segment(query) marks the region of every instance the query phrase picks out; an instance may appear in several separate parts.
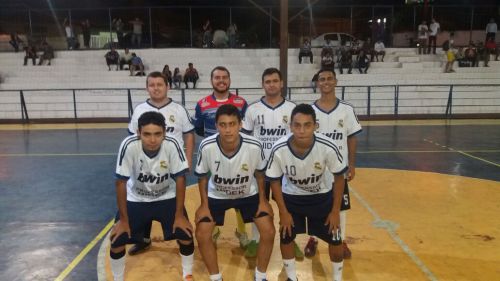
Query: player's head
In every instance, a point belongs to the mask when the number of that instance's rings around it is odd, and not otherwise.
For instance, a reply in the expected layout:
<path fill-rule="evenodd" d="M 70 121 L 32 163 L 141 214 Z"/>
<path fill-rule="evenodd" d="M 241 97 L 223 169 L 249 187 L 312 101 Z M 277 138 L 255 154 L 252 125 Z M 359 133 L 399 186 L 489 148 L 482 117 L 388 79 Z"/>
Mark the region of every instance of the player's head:
<path fill-rule="evenodd" d="M 225 104 L 220 106 L 216 112 L 215 121 L 216 119 L 216 126 L 222 140 L 226 143 L 232 143 L 239 140 L 239 132 L 241 128 L 241 116 L 239 111 L 237 107 L 231 104 Z"/>
<path fill-rule="evenodd" d="M 262 75 L 262 86 L 266 94 L 266 96 L 274 96 L 281 95 L 281 91 L 283 87 L 283 83 L 281 73 L 277 68 L 268 68 L 266 69 L 265 69 Z"/>
<path fill-rule="evenodd" d="M 138 131 L 137 133 L 141 140 L 144 149 L 148 151 L 155 151 L 159 149 L 161 145 L 163 139 L 165 135 L 165 120 L 164 116 L 160 113 L 151 111 L 152 112 L 146 112 L 141 115 L 138 120 Z"/>
<path fill-rule="evenodd" d="M 291 131 L 294 135 L 294 139 L 300 142 L 308 142 L 312 140 L 314 133 L 316 129 L 316 114 L 314 110 L 311 105 L 305 104 L 299 104 L 292 110 L 291 117 L 291 125 L 290 127 Z"/>
<path fill-rule="evenodd" d="M 163 102 L 167 98 L 168 86 L 168 79 L 161 72 L 155 71 L 150 73 L 147 77 L 146 82 L 147 90 L 152 101 L 155 102 Z"/>
<path fill-rule="evenodd" d="M 318 77 L 317 86 L 322 94 L 331 94 L 331 93 L 335 94 L 335 88 L 337 84 L 336 74 L 334 70 L 328 69 L 321 69 L 318 73 Z"/>
<path fill-rule="evenodd" d="M 220 93 L 227 93 L 229 89 L 231 81 L 230 78 L 230 73 L 228 69 L 226 67 L 222 66 L 216 66 L 211 72 L 211 83 L 213 88 L 215 92 Z"/>

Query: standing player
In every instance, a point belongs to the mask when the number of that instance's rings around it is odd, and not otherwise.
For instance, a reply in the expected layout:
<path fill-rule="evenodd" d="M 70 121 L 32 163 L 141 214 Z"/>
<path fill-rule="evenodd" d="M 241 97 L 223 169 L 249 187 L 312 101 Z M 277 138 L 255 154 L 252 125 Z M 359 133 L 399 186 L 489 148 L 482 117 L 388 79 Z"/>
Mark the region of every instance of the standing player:
<path fill-rule="evenodd" d="M 283 87 L 283 83 L 280 70 L 274 68 L 266 68 L 262 75 L 262 86 L 265 92 L 265 96 L 248 106 L 243 123 L 243 132 L 251 134 L 261 141 L 266 158 L 268 159 L 272 146 L 276 141 L 290 132 L 289 124 L 291 113 L 296 104 L 285 99 L 281 95 L 281 91 Z M 259 232 L 255 228 L 255 224 L 252 224 L 252 238 L 246 248 L 245 253 L 245 257 L 256 257 L 259 238 Z M 303 254 L 298 246 L 294 243 L 295 254 L 297 258 L 302 258 Z M 270 183 L 266 180 L 266 196 L 269 200 L 270 194 Z"/>
<path fill-rule="evenodd" d="M 116 172 L 116 181 L 117 203 L 119 211 L 111 235 L 110 265 L 115 281 L 123 280 L 125 265 L 125 244 L 142 241 L 145 226 L 155 219 L 161 223 L 165 240 L 177 239 L 181 255 L 183 272 L 183 280 L 192 281 L 192 274 L 194 246 L 192 235 L 193 229 L 186 216 L 186 212 L 184 208 L 185 190 L 185 175 L 188 171 L 187 159 L 181 147 L 175 138 L 165 136 L 165 120 L 162 114 L 155 112 L 146 112 L 138 119 L 138 134 L 125 138 L 121 145 L 117 159 Z"/>
<path fill-rule="evenodd" d="M 355 114 L 353 106 L 336 98 L 335 89 L 337 82 L 335 72 L 328 70 L 320 70 L 318 77 L 318 85 L 322 96 L 312 105 L 316 113 L 318 125 L 317 131 L 327 136 L 338 148 L 343 157 L 348 168 L 346 176 L 345 185 L 340 215 L 340 220 L 342 232 L 343 248 L 343 255 L 345 259 L 351 258 L 351 253 L 345 241 L 346 229 L 346 211 L 350 209 L 350 199 L 348 186 L 348 182 L 355 178 L 355 159 L 357 143 L 356 135 L 362 131 L 361 126 Z M 314 237 L 310 237 L 304 251 L 307 256 L 311 257 L 315 255 L 318 241 Z M 329 183 L 332 179 L 331 173 L 327 173 L 326 178 Z"/>
<path fill-rule="evenodd" d="M 196 213 L 196 236 L 201 254 L 208 270 L 212 281 L 222 281 L 222 276 L 218 267 L 216 248 L 211 238 L 215 225 L 223 225 L 226 210 L 232 208 L 239 209 L 244 222 L 254 222 L 262 236 L 257 252 L 257 262 L 255 272 L 255 281 L 266 281 L 266 272 L 272 251 L 274 240 L 275 231 L 272 218 L 272 209 L 264 193 L 264 171 L 266 167 L 265 155 L 260 142 L 253 137 L 240 133 L 241 126 L 241 117 L 237 108 L 231 104 L 221 105 L 217 111 L 215 118 L 217 129 L 219 133 L 205 139 L 200 144 L 195 172 L 199 177 L 198 185 L 200 190 L 201 204 Z"/>
<path fill-rule="evenodd" d="M 218 132 L 217 131 L 215 121 L 215 115 L 217 110 L 221 105 L 228 104 L 234 105 L 238 110 L 243 119 L 246 110 L 248 106 L 246 101 L 242 98 L 234 94 L 229 91 L 231 82 L 229 70 L 222 66 L 216 66 L 211 73 L 211 82 L 213 89 L 213 93 L 199 100 L 195 108 L 195 130 L 197 134 L 203 137 L 208 137 Z M 240 242 L 240 247 L 245 248 L 248 243 L 248 236 L 239 210 L 235 208 L 237 221 L 237 229 L 235 233 Z M 216 240 L 220 234 L 220 230 L 217 228 L 214 232 L 214 240 Z"/>
<path fill-rule="evenodd" d="M 301 104 L 292 110 L 291 121 L 291 134 L 282 138 L 275 143 L 270 154 L 266 175 L 271 181 L 271 186 L 274 198 L 278 206 L 280 219 L 280 246 L 285 269 L 289 280 L 297 281 L 294 252 L 292 243 L 298 234 L 307 232 L 318 237 L 329 244 L 329 255 L 333 265 L 333 281 L 341 281 L 343 264 L 342 244 L 339 213 L 344 185 L 344 178 L 343 173 L 348 169 L 342 162 L 342 156 L 337 147 L 325 136 L 316 132 L 316 116 L 313 108 L 309 105 Z M 333 172 L 335 180 L 332 193 L 332 183 L 327 184 L 324 178 L 326 171 Z M 282 176 L 284 176 L 282 185 Z"/>
<path fill-rule="evenodd" d="M 183 148 L 185 143 L 185 151 L 190 171 L 192 167 L 192 160 L 194 145 L 194 127 L 188 112 L 183 106 L 175 102 L 170 98 L 167 95 L 169 89 L 168 84 L 168 79 L 161 73 L 156 71 L 151 73 L 147 76 L 146 83 L 149 99 L 145 102 L 138 105 L 135 109 L 128 127 L 129 133 L 133 134 L 137 133 L 138 125 L 138 119 L 143 113 L 151 111 L 158 112 L 164 116 L 166 125 L 165 130 L 166 135 L 175 138 Z M 129 249 L 128 254 L 134 255 L 148 249 L 151 245 L 150 232 L 151 234 L 151 223 L 149 223 L 144 230 L 144 239 Z"/>

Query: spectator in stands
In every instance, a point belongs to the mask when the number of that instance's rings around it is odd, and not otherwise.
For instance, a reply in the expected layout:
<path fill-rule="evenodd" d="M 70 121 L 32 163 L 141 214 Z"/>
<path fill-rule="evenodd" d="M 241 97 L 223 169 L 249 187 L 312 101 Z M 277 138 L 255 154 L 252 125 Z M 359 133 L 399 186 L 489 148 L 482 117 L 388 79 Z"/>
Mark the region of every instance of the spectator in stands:
<path fill-rule="evenodd" d="M 132 57 L 130 67 L 130 76 L 132 76 L 134 75 L 134 71 L 139 70 L 139 71 L 137 74 L 141 76 L 145 76 L 144 67 L 144 65 L 141 58 L 139 57 L 134 53 L 132 53 Z"/>
<path fill-rule="evenodd" d="M 90 47 L 90 39 L 91 35 L 90 30 L 90 23 L 88 19 L 86 19 L 81 22 L 81 27 L 84 41 L 84 45 L 88 50 Z"/>
<path fill-rule="evenodd" d="M 193 66 L 193 63 L 188 63 L 188 67 L 185 71 L 184 76 L 184 82 L 187 90 L 189 88 L 188 86 L 188 82 L 192 82 L 193 84 L 193 89 L 196 88 L 196 83 L 199 78 L 199 75 L 197 71 Z"/>
<path fill-rule="evenodd" d="M 36 65 L 37 52 L 35 47 L 33 44 L 29 44 L 25 49 L 24 66 L 28 65 L 27 64 L 28 59 L 32 59 L 33 66 L 34 65 Z"/>
<path fill-rule="evenodd" d="M 488 67 L 489 66 L 488 64 L 490 59 L 490 55 L 488 50 L 483 43 L 484 42 L 478 42 L 477 49 L 477 56 L 475 64 L 476 67 L 479 66 L 479 63 L 481 60 L 484 61 L 484 67 Z"/>
<path fill-rule="evenodd" d="M 320 70 L 312 77 L 311 82 L 311 86 L 313 90 L 314 93 L 316 93 L 317 84 L 319 75 L 319 71 L 322 71 Z"/>
<path fill-rule="evenodd" d="M 66 38 L 67 42 L 67 46 L 68 50 L 72 50 L 77 48 L 74 31 L 70 23 L 66 17 L 63 22 L 63 25 L 65 29 Z"/>
<path fill-rule="evenodd" d="M 115 18 L 114 20 L 113 18 L 112 24 L 117 34 L 118 44 L 120 48 L 123 48 L 124 46 L 123 34 L 124 24 L 121 18 Z"/>
<path fill-rule="evenodd" d="M 348 68 L 348 74 L 352 74 L 352 52 L 350 48 L 345 47 L 341 49 L 341 51 L 339 61 L 339 70 L 342 75 L 343 73 L 343 68 Z M 342 43 L 345 44 L 345 42 Z"/>
<path fill-rule="evenodd" d="M 363 44 L 362 50 L 367 57 L 369 54 L 370 58 L 370 61 L 373 62 L 374 54 L 374 48 L 372 44 L 371 38 L 367 38 L 367 39 Z"/>
<path fill-rule="evenodd" d="M 382 63 L 384 60 L 385 54 L 386 54 L 385 50 L 385 46 L 382 40 L 380 38 L 374 45 L 374 53 L 377 63 L 379 60 L 379 55 L 381 55 L 382 56 L 381 61 Z"/>
<path fill-rule="evenodd" d="M 220 29 L 217 30 L 216 29 L 213 35 L 213 44 L 215 48 L 227 48 L 228 44 L 228 37 L 225 31 Z"/>
<path fill-rule="evenodd" d="M 105 57 L 106 61 L 109 71 L 111 71 L 111 65 L 116 65 L 116 71 L 118 71 L 119 61 L 119 55 L 117 51 L 115 50 L 114 46 L 112 46 L 110 51 L 107 52 L 104 57 Z"/>
<path fill-rule="evenodd" d="M 429 33 L 428 46 L 427 53 L 430 54 L 431 54 L 431 44 L 432 46 L 432 53 L 435 54 L 436 54 L 436 43 L 437 35 L 440 31 L 440 24 L 434 19 L 436 18 L 432 18 L 431 23 L 429 27 Z"/>
<path fill-rule="evenodd" d="M 478 54 L 477 55 L 477 50 L 475 47 L 474 43 L 471 41 L 470 41 L 468 46 L 465 50 L 465 59 L 470 67 L 475 67 L 476 65 Z"/>
<path fill-rule="evenodd" d="M 489 40 L 487 41 L 485 46 L 489 52 L 490 55 L 495 55 L 495 61 L 498 61 L 499 53 L 499 49 L 494 39 L 493 38 L 489 38 Z"/>
<path fill-rule="evenodd" d="M 202 47 L 204 48 L 208 48 L 212 46 L 212 29 L 211 24 L 209 19 L 208 18 L 204 24 L 203 23 L 202 29 L 203 33 L 202 42 Z"/>
<path fill-rule="evenodd" d="M 173 77 L 173 83 L 176 89 L 180 89 L 181 87 L 181 82 L 183 81 L 182 79 L 182 75 L 179 68 L 177 66 L 174 70 Z"/>
<path fill-rule="evenodd" d="M 428 37 L 428 27 L 426 21 L 422 21 L 422 23 L 418 26 L 417 30 L 418 36 L 418 44 L 417 42 L 418 48 L 418 54 L 426 54 L 426 49 Z"/>
<path fill-rule="evenodd" d="M 236 43 L 237 41 L 236 36 L 237 38 L 237 34 L 238 28 L 237 30 L 237 26 L 234 22 L 232 23 L 231 23 L 227 29 L 227 34 L 229 41 L 229 47 L 232 48 L 236 47 Z"/>
<path fill-rule="evenodd" d="M 54 52 L 53 47 L 44 40 L 42 44 L 42 50 L 43 52 L 40 58 L 39 64 L 37 65 L 42 65 L 45 60 L 47 60 L 49 66 L 51 65 L 51 61 L 54 57 Z"/>
<path fill-rule="evenodd" d="M 133 45 L 135 41 L 136 45 L 136 47 L 139 48 L 141 47 L 142 35 L 143 22 L 137 17 L 133 20 L 128 22 L 132 25 L 133 29 L 132 35 L 131 38 L 131 44 Z"/>
<path fill-rule="evenodd" d="M 446 57 L 447 61 L 444 72 L 447 73 L 456 72 L 453 70 L 453 66 L 455 59 L 455 54 L 452 49 L 450 44 L 449 43 L 447 44 L 443 44 L 443 49 L 446 53 Z"/>
<path fill-rule="evenodd" d="M 17 32 L 14 32 L 10 34 L 10 38 L 11 38 L 9 42 L 12 47 L 14 48 L 15 52 L 18 52 L 20 48 L 21 45 L 21 48 L 24 43 L 19 36 Z"/>
<path fill-rule="evenodd" d="M 497 25 L 494 18 L 491 18 L 489 23 L 487 24 L 486 29 L 486 37 L 485 42 L 487 42 L 489 38 L 493 38 L 494 42 L 495 40 L 497 29 Z"/>
<path fill-rule="evenodd" d="M 300 48 L 299 55 L 299 64 L 301 64 L 302 58 L 303 57 L 305 56 L 310 58 L 310 62 L 312 65 L 313 61 L 313 54 L 311 50 L 311 44 L 308 38 L 305 38 L 303 41 L 302 47 Z"/>
<path fill-rule="evenodd" d="M 331 49 L 327 49 L 323 48 L 321 54 L 321 69 L 326 69 L 334 71 L 334 66 L 335 64 L 334 59 L 333 52 Z"/>
<path fill-rule="evenodd" d="M 126 49 L 125 47 L 124 52 L 120 57 L 120 70 L 123 70 L 123 67 L 126 63 L 129 67 L 129 71 L 132 59 L 132 55 L 127 47 Z"/>
<path fill-rule="evenodd" d="M 325 42 L 325 43 L 322 47 L 322 51 L 326 49 L 330 50 L 333 55 L 334 51 L 334 46 L 330 39 L 326 39 Z"/>
<path fill-rule="evenodd" d="M 356 59 L 356 63 L 358 67 L 358 69 L 361 75 L 363 73 L 367 74 L 367 71 L 370 65 L 370 60 L 364 50 L 361 50 L 358 55 Z M 364 68 L 364 72 L 363 72 L 362 68 Z"/>
<path fill-rule="evenodd" d="M 169 88 L 172 88 L 172 73 L 169 68 L 169 66 L 170 65 L 166 64 L 163 69 L 162 72 L 162 73 L 167 79 L 169 86 Z"/>

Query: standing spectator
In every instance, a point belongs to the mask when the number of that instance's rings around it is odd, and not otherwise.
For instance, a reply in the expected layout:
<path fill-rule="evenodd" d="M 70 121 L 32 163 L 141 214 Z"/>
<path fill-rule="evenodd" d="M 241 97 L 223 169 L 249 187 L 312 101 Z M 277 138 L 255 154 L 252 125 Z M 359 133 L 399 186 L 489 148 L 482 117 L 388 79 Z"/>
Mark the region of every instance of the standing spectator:
<path fill-rule="evenodd" d="M 313 54 L 311 50 L 311 44 L 308 38 L 306 38 L 303 40 L 303 44 L 299 52 L 299 64 L 301 64 L 302 58 L 303 57 L 305 56 L 310 58 L 310 62 L 312 65 L 313 61 Z"/>
<path fill-rule="evenodd" d="M 66 38 L 67 42 L 67 46 L 68 50 L 72 50 L 76 48 L 75 37 L 74 31 L 70 23 L 67 18 L 65 18 L 63 24 L 63 25 L 65 29 Z"/>
<path fill-rule="evenodd" d="M 430 30 L 429 35 L 428 46 L 427 53 L 430 54 L 431 54 L 431 44 L 432 46 L 432 53 L 435 54 L 436 54 L 436 43 L 437 35 L 440 31 L 440 24 L 434 19 L 436 18 L 432 18 L 431 23 L 429 29 Z"/>
<path fill-rule="evenodd" d="M 112 46 L 110 51 L 107 52 L 104 57 L 105 57 L 106 61 L 109 71 L 111 70 L 110 66 L 113 64 L 114 65 L 116 65 L 116 71 L 118 71 L 119 59 L 119 55 L 118 53 L 113 46 Z"/>
<path fill-rule="evenodd" d="M 228 37 L 225 31 L 220 29 L 217 30 L 216 29 L 213 35 L 213 44 L 215 48 L 226 48 L 228 45 Z"/>
<path fill-rule="evenodd" d="M 364 50 L 361 50 L 356 59 L 357 63 L 358 69 L 361 75 L 363 73 L 367 74 L 367 71 L 370 65 L 370 60 Z M 363 72 L 362 68 L 364 68 L 364 72 Z"/>
<path fill-rule="evenodd" d="M 229 40 L 229 47 L 232 48 L 236 47 L 237 26 L 235 23 L 231 23 L 227 29 L 227 33 Z"/>
<path fill-rule="evenodd" d="M 203 34 L 202 43 L 202 47 L 205 48 L 211 47 L 212 39 L 212 33 L 211 35 L 212 29 L 211 24 L 209 19 L 208 18 L 204 24 L 203 24 L 202 28 Z"/>
<path fill-rule="evenodd" d="M 131 43 L 134 44 L 134 42 L 136 43 L 136 47 L 139 48 L 141 47 L 142 35 L 142 28 L 144 23 L 137 17 L 133 20 L 128 22 L 131 24 L 132 24 L 133 30 L 131 39 Z"/>
<path fill-rule="evenodd" d="M 495 38 L 497 30 L 497 25 L 494 18 L 491 18 L 489 23 L 487 24 L 486 29 L 486 37 L 485 41 L 488 41 L 489 38 L 493 38 L 494 41 L 495 39 Z"/>
<path fill-rule="evenodd" d="M 37 52 L 35 47 L 31 44 L 29 44 L 25 49 L 24 66 L 28 65 L 27 64 L 28 59 L 32 59 L 33 66 L 34 65 L 36 65 Z"/>
<path fill-rule="evenodd" d="M 446 41 L 443 45 L 443 49 L 446 53 L 447 62 L 445 68 L 445 73 L 450 73 L 455 72 L 453 69 L 453 64 L 455 60 L 455 55 L 451 47 L 449 41 L 447 44 Z"/>
<path fill-rule="evenodd" d="M 428 37 L 428 27 L 426 21 L 422 21 L 422 22 L 418 27 L 418 54 L 426 54 L 426 49 Z"/>
<path fill-rule="evenodd" d="M 167 79 L 169 86 L 169 88 L 172 88 L 172 73 L 169 68 L 169 66 L 170 65 L 166 64 L 163 69 L 162 72 L 162 73 Z"/>
<path fill-rule="evenodd" d="M 487 41 L 485 46 L 486 48 L 489 52 L 489 54 L 495 55 L 495 61 L 498 61 L 499 51 L 499 50 L 495 41 L 493 38 L 489 38 L 489 40 Z"/>
<path fill-rule="evenodd" d="M 193 89 L 196 88 L 196 83 L 199 78 L 199 75 L 197 71 L 193 66 L 193 63 L 188 63 L 188 67 L 185 71 L 184 76 L 184 82 L 187 90 L 189 88 L 188 86 L 188 82 L 192 82 L 193 84 Z"/>
<path fill-rule="evenodd" d="M 125 48 L 124 52 L 120 57 L 120 70 L 123 70 L 123 67 L 126 63 L 129 67 L 129 71 L 132 59 L 132 54 L 130 53 L 128 48 Z"/>
<path fill-rule="evenodd" d="M 117 34 L 118 43 L 119 47 L 123 48 L 124 47 L 123 32 L 124 24 L 121 18 L 114 18 L 112 24 Z"/>
<path fill-rule="evenodd" d="M 475 66 L 479 66 L 479 61 L 483 60 L 484 62 L 484 67 L 489 67 L 488 62 L 489 64 L 490 54 L 488 50 L 485 46 L 483 42 L 478 42 L 477 49 L 477 57 L 476 59 Z"/>
<path fill-rule="evenodd" d="M 173 83 L 176 89 L 180 89 L 181 88 L 182 76 L 182 75 L 179 68 L 177 66 L 174 70 L 173 77 Z"/>
<path fill-rule="evenodd" d="M 54 57 L 54 52 L 53 47 L 44 40 L 42 44 L 42 49 L 43 53 L 41 57 L 38 65 L 42 65 L 45 60 L 48 60 L 48 64 L 47 65 L 51 66 L 51 59 L 55 58 Z"/>
<path fill-rule="evenodd" d="M 333 55 L 334 51 L 334 46 L 330 39 L 328 38 L 327 38 L 324 45 L 322 46 L 322 50 L 328 49 L 329 50 L 332 52 Z"/>
<path fill-rule="evenodd" d="M 341 51 L 339 59 L 339 70 L 342 75 L 343 73 L 343 69 L 344 67 L 348 68 L 348 74 L 352 74 L 352 52 L 350 48 L 341 48 Z"/>
<path fill-rule="evenodd" d="M 90 48 L 90 36 L 91 38 L 90 29 L 90 23 L 88 19 L 86 19 L 81 22 L 81 25 L 84 42 L 84 46 L 88 49 Z"/>
<path fill-rule="evenodd" d="M 18 53 L 20 45 L 24 44 L 24 43 L 19 36 L 17 32 L 14 32 L 10 34 L 10 36 L 11 40 L 9 42 L 14 49 L 16 53 L 17 51 Z"/>
<path fill-rule="evenodd" d="M 133 76 L 135 70 L 139 70 L 139 74 L 143 76 L 145 76 L 144 69 L 144 65 L 141 58 L 139 57 L 134 53 L 132 53 L 132 57 L 130 67 L 130 76 Z"/>
<path fill-rule="evenodd" d="M 382 56 L 381 61 L 382 63 L 384 60 L 385 54 L 386 54 L 385 50 L 385 46 L 382 40 L 380 38 L 374 45 L 374 53 L 377 63 L 379 60 L 378 56 L 380 55 Z"/>

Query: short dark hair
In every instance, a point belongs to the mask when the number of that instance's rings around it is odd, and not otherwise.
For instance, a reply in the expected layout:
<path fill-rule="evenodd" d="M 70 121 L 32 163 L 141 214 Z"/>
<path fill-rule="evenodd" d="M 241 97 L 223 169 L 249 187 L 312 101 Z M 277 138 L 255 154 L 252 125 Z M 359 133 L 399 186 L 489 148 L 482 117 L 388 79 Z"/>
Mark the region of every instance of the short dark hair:
<path fill-rule="evenodd" d="M 331 72 L 336 79 L 336 74 L 334 70 L 330 68 L 322 68 L 324 69 L 320 69 L 317 74 L 319 78 L 319 75 L 324 72 Z"/>
<path fill-rule="evenodd" d="M 270 68 L 265 69 L 262 75 L 262 82 L 264 82 L 264 77 L 270 75 L 274 74 L 274 73 L 278 74 L 280 81 L 282 80 L 282 76 L 280 70 L 276 68 L 272 67 Z"/>
<path fill-rule="evenodd" d="M 167 77 L 160 72 L 159 71 L 155 71 L 150 73 L 149 73 L 146 80 L 146 87 L 148 84 L 148 79 L 151 78 L 162 78 L 164 81 L 166 85 L 168 85 L 168 81 Z"/>
<path fill-rule="evenodd" d="M 314 121 L 315 124 L 316 122 L 316 115 L 315 111 L 311 105 L 302 103 L 304 104 L 302 104 L 297 105 L 292 111 L 291 116 L 291 121 L 293 121 L 294 116 L 299 113 L 301 113 L 307 115 L 311 115 Z"/>
<path fill-rule="evenodd" d="M 216 66 L 211 72 L 211 80 L 213 77 L 213 75 L 216 70 L 225 71 L 228 75 L 228 77 L 230 77 L 230 73 L 228 69 L 226 67 L 222 66 Z"/>
<path fill-rule="evenodd" d="M 138 121 L 138 126 L 139 132 L 144 126 L 152 124 L 162 127 L 164 131 L 166 126 L 165 119 L 165 118 L 161 113 L 153 111 L 143 113 L 139 118 Z"/>
<path fill-rule="evenodd" d="M 218 108 L 216 112 L 215 119 L 216 123 L 221 115 L 223 115 L 236 116 L 239 122 L 241 122 L 242 118 L 240 113 L 237 107 L 231 104 L 224 104 Z"/>

